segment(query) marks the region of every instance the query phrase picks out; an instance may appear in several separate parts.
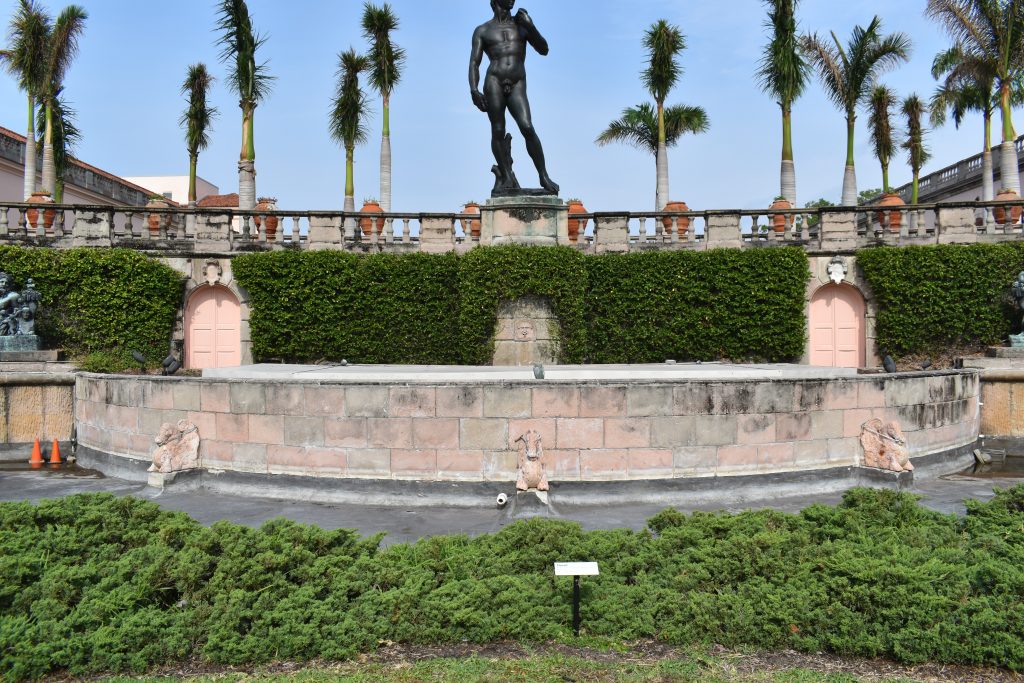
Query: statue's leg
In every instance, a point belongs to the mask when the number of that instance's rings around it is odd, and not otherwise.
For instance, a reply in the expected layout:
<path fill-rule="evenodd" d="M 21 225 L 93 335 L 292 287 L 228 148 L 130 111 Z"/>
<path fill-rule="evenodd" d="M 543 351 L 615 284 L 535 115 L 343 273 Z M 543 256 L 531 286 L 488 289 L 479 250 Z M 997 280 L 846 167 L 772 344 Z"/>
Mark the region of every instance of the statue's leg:
<path fill-rule="evenodd" d="M 532 116 L 528 100 L 525 80 L 521 80 L 513 88 L 507 99 L 508 109 L 517 123 L 525 141 L 528 152 L 537 169 L 541 185 L 544 189 L 557 195 L 559 191 L 559 186 L 551 180 L 547 173 L 545 157 L 542 144 L 532 122 Z"/>
<path fill-rule="evenodd" d="M 508 143 L 506 141 L 506 97 L 499 80 L 495 77 L 489 75 L 484 82 L 484 94 L 487 104 L 492 133 L 491 145 L 497 168 L 497 181 L 495 189 L 513 189 L 518 187 L 512 172 L 512 160 Z"/>

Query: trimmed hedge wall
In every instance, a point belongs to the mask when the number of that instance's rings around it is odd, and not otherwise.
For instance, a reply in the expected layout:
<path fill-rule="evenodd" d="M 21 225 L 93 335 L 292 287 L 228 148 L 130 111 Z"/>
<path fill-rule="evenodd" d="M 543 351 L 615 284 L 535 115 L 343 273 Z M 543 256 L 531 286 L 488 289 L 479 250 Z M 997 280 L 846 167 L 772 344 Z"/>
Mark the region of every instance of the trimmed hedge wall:
<path fill-rule="evenodd" d="M 658 252 L 618 255 L 586 256 L 571 248 L 506 246 L 475 249 L 462 256 L 417 254 L 357 256 L 342 252 L 283 252 L 243 255 L 234 259 L 234 275 L 248 292 L 252 308 L 251 327 L 255 358 L 293 361 L 348 360 L 361 363 L 489 364 L 493 355 L 495 325 L 499 301 L 529 295 L 548 297 L 561 324 L 562 361 L 571 363 L 660 362 L 671 357 L 680 360 L 747 359 L 785 361 L 803 354 L 805 334 L 804 294 L 809 273 L 806 256 L 801 249 L 730 250 Z"/>
<path fill-rule="evenodd" d="M 1009 296 L 1009 288 L 1019 272 L 1024 270 L 1024 243 L 989 245 L 950 245 L 898 248 L 882 247 L 858 252 L 857 260 L 874 295 L 878 308 L 876 333 L 879 352 L 900 356 L 935 353 L 954 347 L 1003 344 L 1019 323 L 1020 313 L 1015 311 Z"/>
<path fill-rule="evenodd" d="M 120 249 L 109 250 L 79 249 L 63 250 L 1 246 L 0 251 L 0 269 L 13 276 L 15 289 L 22 289 L 27 278 L 32 277 L 43 298 L 37 329 L 47 345 L 61 347 L 76 357 L 100 351 L 115 370 L 134 365 L 130 355 L 133 350 L 141 351 L 152 361 L 162 360 L 167 354 L 175 320 L 183 292 L 183 278 L 171 268 L 136 251 Z"/>

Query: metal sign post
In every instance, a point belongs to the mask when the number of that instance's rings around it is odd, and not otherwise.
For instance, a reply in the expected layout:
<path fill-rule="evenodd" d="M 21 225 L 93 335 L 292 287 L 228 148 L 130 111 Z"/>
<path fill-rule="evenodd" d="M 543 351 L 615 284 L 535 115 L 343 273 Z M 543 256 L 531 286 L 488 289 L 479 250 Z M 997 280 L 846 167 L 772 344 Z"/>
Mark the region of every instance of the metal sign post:
<path fill-rule="evenodd" d="M 576 563 L 555 563 L 554 567 L 556 576 L 573 576 L 573 582 L 573 628 L 575 636 L 579 637 L 581 624 L 580 605 L 580 576 L 599 576 L 598 562 L 578 562 Z"/>

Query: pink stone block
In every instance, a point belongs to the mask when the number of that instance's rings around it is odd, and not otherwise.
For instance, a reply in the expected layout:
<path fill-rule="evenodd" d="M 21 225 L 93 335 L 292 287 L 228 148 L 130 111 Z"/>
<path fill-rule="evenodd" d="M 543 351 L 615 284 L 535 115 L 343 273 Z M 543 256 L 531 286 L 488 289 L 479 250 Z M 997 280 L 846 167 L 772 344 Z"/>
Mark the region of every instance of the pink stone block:
<path fill-rule="evenodd" d="M 434 388 L 426 387 L 398 387 L 390 389 L 389 402 L 389 417 L 434 417 L 436 413 L 436 392 Z"/>
<path fill-rule="evenodd" d="M 844 380 L 835 380 L 828 385 L 826 399 L 826 408 L 832 410 L 844 410 L 857 408 L 858 400 L 858 388 L 859 382 Z"/>
<path fill-rule="evenodd" d="M 738 418 L 738 444 L 759 444 L 772 443 L 776 441 L 776 420 L 775 415 L 765 415 L 754 414 L 750 415 L 743 415 Z"/>
<path fill-rule="evenodd" d="M 628 451 L 624 449 L 612 449 L 610 450 L 586 450 L 580 452 L 580 472 L 582 480 L 625 480 L 628 475 Z"/>
<path fill-rule="evenodd" d="M 110 425 L 111 429 L 134 433 L 138 431 L 140 409 L 135 407 L 119 406 L 113 406 L 113 419 Z"/>
<path fill-rule="evenodd" d="M 492 452 L 484 452 L 483 459 L 483 477 L 485 481 L 514 481 L 517 475 L 518 461 L 518 453 L 511 451 L 496 451 Z"/>
<path fill-rule="evenodd" d="M 828 462 L 828 445 L 829 443 L 827 439 L 814 440 L 798 442 L 794 444 L 794 462 L 799 465 L 822 465 Z"/>
<path fill-rule="evenodd" d="M 545 450 L 545 465 L 550 480 L 574 481 L 580 479 L 580 467 L 581 459 L 579 450 L 571 449 Z"/>
<path fill-rule="evenodd" d="M 226 384 L 202 384 L 200 390 L 200 407 L 203 412 L 220 413 L 230 413 L 230 397 L 229 386 Z"/>
<path fill-rule="evenodd" d="M 335 386 L 305 386 L 304 391 L 304 400 L 307 415 L 312 416 L 336 417 L 344 415 L 345 395 L 345 387 Z"/>
<path fill-rule="evenodd" d="M 154 410 L 169 410 L 174 409 L 174 404 L 171 384 L 166 382 L 147 382 L 143 387 L 143 404 L 148 408 Z"/>
<path fill-rule="evenodd" d="M 844 429 L 843 437 L 859 437 L 863 430 L 863 425 L 875 416 L 871 409 L 852 409 L 844 411 L 843 419 Z"/>
<path fill-rule="evenodd" d="M 518 451 L 519 447 L 518 440 L 529 431 L 537 431 L 541 436 L 543 445 L 547 447 L 555 447 L 557 443 L 557 424 L 555 419 L 514 419 L 509 421 L 509 450 Z"/>
<path fill-rule="evenodd" d="M 340 449 L 320 448 L 307 448 L 305 456 L 306 466 L 312 473 L 319 474 L 343 474 L 347 468 L 347 459 L 345 451 Z"/>
<path fill-rule="evenodd" d="M 557 417 L 575 417 L 579 415 L 580 405 L 580 393 L 578 388 L 566 386 L 555 387 L 533 388 L 533 407 L 532 414 L 534 418 Z"/>
<path fill-rule="evenodd" d="M 235 415 L 228 413 L 216 413 L 216 439 L 220 441 L 231 442 L 245 442 L 249 440 L 249 415 Z"/>
<path fill-rule="evenodd" d="M 267 414 L 291 415 L 301 415 L 305 413 L 305 395 L 302 386 L 276 385 L 272 384 L 266 387 L 266 404 Z"/>
<path fill-rule="evenodd" d="M 776 434 L 779 441 L 799 441 L 811 439 L 811 435 L 813 422 L 811 413 L 780 413 L 775 416 L 776 420 Z"/>
<path fill-rule="evenodd" d="M 867 381 L 863 381 L 859 383 L 857 408 L 886 408 L 885 392 L 881 382 Z"/>
<path fill-rule="evenodd" d="M 605 430 L 604 437 L 604 444 L 606 448 L 613 449 L 644 448 L 651 447 L 651 424 L 649 418 L 609 418 L 604 421 Z"/>
<path fill-rule="evenodd" d="M 556 420 L 557 434 L 557 449 L 596 449 L 604 447 L 604 420 L 599 418 L 561 418 Z"/>
<path fill-rule="evenodd" d="M 436 404 L 435 408 L 437 417 L 479 418 L 483 416 L 483 390 L 479 387 L 445 387 L 436 389 Z"/>
<path fill-rule="evenodd" d="M 325 446 L 338 448 L 366 448 L 368 443 L 368 427 L 366 418 L 343 418 L 339 419 L 325 419 Z"/>
<path fill-rule="evenodd" d="M 366 420 L 366 437 L 368 447 L 373 448 L 400 449 L 413 449 L 413 420 L 409 418 L 371 418 Z"/>
<path fill-rule="evenodd" d="M 438 450 L 443 449 L 457 449 L 459 445 L 460 423 L 459 419 L 449 418 L 419 418 L 413 420 L 413 442 L 416 449 Z"/>
<path fill-rule="evenodd" d="M 200 461 L 203 467 L 227 466 L 232 462 L 233 456 L 233 444 L 226 442 L 213 440 L 201 439 L 200 444 Z"/>
<path fill-rule="evenodd" d="M 676 477 L 687 474 L 713 474 L 718 466 L 718 448 L 713 446 L 693 446 L 674 449 L 674 473 Z"/>
<path fill-rule="evenodd" d="M 216 415 L 211 413 L 197 412 L 189 412 L 186 419 L 197 427 L 201 439 L 212 438 L 216 438 Z"/>
<path fill-rule="evenodd" d="M 580 417 L 623 417 L 626 413 L 626 387 L 583 387 L 580 391 Z"/>
<path fill-rule="evenodd" d="M 778 467 L 788 465 L 792 465 L 795 461 L 795 452 L 794 443 L 763 444 L 757 447 L 758 457 L 758 461 L 760 465 L 770 467 Z"/>
<path fill-rule="evenodd" d="M 628 454 L 628 469 L 630 478 L 656 478 L 671 477 L 673 473 L 674 461 L 673 451 L 668 449 L 629 449 Z"/>
<path fill-rule="evenodd" d="M 484 451 L 476 450 L 439 450 L 437 454 L 437 469 L 440 477 L 463 478 L 470 478 L 477 479 L 482 476 Z"/>
<path fill-rule="evenodd" d="M 268 470 L 271 474 L 278 473 L 293 473 L 305 471 L 307 463 L 305 449 L 300 447 L 277 445 L 270 445 L 267 450 Z"/>
<path fill-rule="evenodd" d="M 433 450 L 419 450 L 391 450 L 391 465 L 392 473 L 396 478 L 425 477 L 435 478 L 437 470 L 437 452 Z"/>
<path fill-rule="evenodd" d="M 130 436 L 130 454 L 135 456 L 146 457 L 151 456 L 153 451 L 156 447 L 152 437 L 145 435 L 134 434 Z"/>
<path fill-rule="evenodd" d="M 254 443 L 258 443 L 270 445 L 279 445 L 284 443 L 284 418 L 279 415 L 249 415 L 249 440 Z"/>
<path fill-rule="evenodd" d="M 757 467 L 758 459 L 757 446 L 751 445 L 738 445 L 734 446 L 725 446 L 718 449 L 718 464 L 720 469 L 740 469 Z"/>

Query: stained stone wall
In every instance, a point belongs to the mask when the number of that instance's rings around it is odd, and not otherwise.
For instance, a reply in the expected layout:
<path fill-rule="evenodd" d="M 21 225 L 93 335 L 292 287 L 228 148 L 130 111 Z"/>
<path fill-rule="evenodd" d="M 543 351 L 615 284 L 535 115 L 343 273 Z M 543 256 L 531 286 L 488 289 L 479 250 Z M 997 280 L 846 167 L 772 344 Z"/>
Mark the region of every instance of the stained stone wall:
<path fill-rule="evenodd" d="M 54 438 L 64 443 L 72 440 L 74 425 L 74 375 L 39 373 L 34 376 L 0 374 L 0 440 L 0 451 L 16 451 L 27 460 L 29 452 L 20 447 L 33 443 L 37 438 L 44 444 L 50 444 Z"/>
<path fill-rule="evenodd" d="M 550 364 L 557 363 L 559 352 L 558 340 L 559 332 L 559 324 L 549 300 L 537 297 L 526 297 L 512 301 L 503 301 L 499 308 L 495 338 L 494 366 L 528 366 L 535 363 Z"/>

